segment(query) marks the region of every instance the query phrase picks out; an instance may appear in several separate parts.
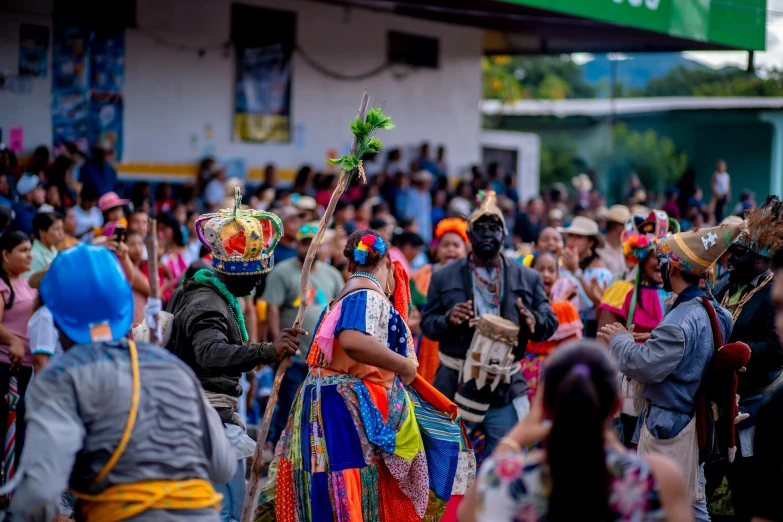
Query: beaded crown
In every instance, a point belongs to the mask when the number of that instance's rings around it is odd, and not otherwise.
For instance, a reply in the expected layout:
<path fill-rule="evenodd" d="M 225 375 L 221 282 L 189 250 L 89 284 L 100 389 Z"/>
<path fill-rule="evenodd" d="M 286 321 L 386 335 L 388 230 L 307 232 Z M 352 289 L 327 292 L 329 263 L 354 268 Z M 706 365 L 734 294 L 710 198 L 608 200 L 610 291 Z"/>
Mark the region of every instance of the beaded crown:
<path fill-rule="evenodd" d="M 279 216 L 265 211 L 241 209 L 241 196 L 239 187 L 235 187 L 234 208 L 229 208 L 200 216 L 196 222 L 196 231 L 200 241 L 211 252 L 213 268 L 217 271 L 229 275 L 250 275 L 268 273 L 273 265 L 272 253 L 283 233 L 283 226 Z"/>

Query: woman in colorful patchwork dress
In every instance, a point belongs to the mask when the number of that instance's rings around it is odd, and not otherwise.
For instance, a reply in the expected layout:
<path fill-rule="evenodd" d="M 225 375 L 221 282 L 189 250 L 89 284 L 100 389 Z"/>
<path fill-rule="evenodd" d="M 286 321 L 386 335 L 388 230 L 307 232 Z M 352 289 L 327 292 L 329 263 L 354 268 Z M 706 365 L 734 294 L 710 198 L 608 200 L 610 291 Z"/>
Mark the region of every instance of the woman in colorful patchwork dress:
<path fill-rule="evenodd" d="M 456 421 L 456 407 L 416 373 L 417 364 L 412 337 L 406 323 L 410 298 L 398 298 L 410 289 L 403 270 L 395 270 L 386 243 L 376 231 L 357 231 L 349 237 L 345 250 L 353 274 L 335 301 L 330 304 L 319 319 L 308 356 L 309 374 L 297 395 L 284 432 L 278 444 L 267 484 L 260 497 L 255 521 L 400 521 L 439 520 L 451 499 L 458 500 L 472 482 L 476 464 L 460 423 Z M 394 295 L 394 305 L 387 296 Z"/>
<path fill-rule="evenodd" d="M 538 342 L 529 341 L 524 359 L 520 362 L 523 374 L 528 384 L 528 396 L 531 402 L 536 393 L 545 362 L 553 351 L 562 343 L 582 339 L 583 324 L 574 305 L 568 299 L 551 303 L 552 309 L 556 314 L 559 325 L 554 335 L 546 340 Z M 552 290 L 559 278 L 558 257 L 550 251 L 540 251 L 532 254 L 531 268 L 537 271 L 541 276 L 545 291 L 551 302 L 553 297 Z"/>
<path fill-rule="evenodd" d="M 468 225 L 466 220 L 459 218 L 447 218 L 440 221 L 435 230 L 435 239 L 437 243 L 437 263 L 425 265 L 414 273 L 411 279 L 410 287 L 414 306 L 424 308 L 432 275 L 436 270 L 452 261 L 465 257 L 469 249 L 469 241 L 467 233 Z M 418 353 L 418 359 L 419 363 L 418 372 L 426 381 L 432 383 L 440 363 L 439 356 L 438 342 L 421 335 L 419 340 Z"/>
<path fill-rule="evenodd" d="M 459 512 L 461 522 L 536 522 L 603 522 L 612 521 L 635 522 L 688 522 L 693 520 L 690 503 L 680 469 L 675 462 L 661 455 L 639 456 L 620 445 L 611 429 L 611 420 L 619 404 L 616 370 L 607 352 L 593 341 L 581 341 L 560 349 L 552 355 L 545 369 L 543 389 L 538 393 L 528 414 L 497 446 L 491 457 L 485 461 L 475 485 L 462 502 Z M 521 449 L 542 441 L 545 449 L 527 452 Z"/>
<path fill-rule="evenodd" d="M 619 322 L 629 328 L 634 325 L 634 337 L 637 343 L 642 344 L 649 338 L 650 332 L 658 326 L 663 318 L 665 310 L 665 301 L 671 294 L 663 289 L 663 281 L 657 257 L 653 255 L 655 239 L 664 237 L 669 231 L 679 232 L 679 226 L 676 221 L 670 220 L 665 212 L 656 209 L 647 216 L 634 216 L 626 225 L 626 229 L 623 235 L 623 248 L 627 263 L 633 267 L 633 280 L 619 280 L 608 288 L 603 297 L 599 306 L 599 329 L 608 324 Z M 620 439 L 626 446 L 633 447 L 632 440 L 639 416 L 644 406 L 640 385 L 622 375 L 621 384 L 621 394 L 623 401 L 620 413 Z"/>

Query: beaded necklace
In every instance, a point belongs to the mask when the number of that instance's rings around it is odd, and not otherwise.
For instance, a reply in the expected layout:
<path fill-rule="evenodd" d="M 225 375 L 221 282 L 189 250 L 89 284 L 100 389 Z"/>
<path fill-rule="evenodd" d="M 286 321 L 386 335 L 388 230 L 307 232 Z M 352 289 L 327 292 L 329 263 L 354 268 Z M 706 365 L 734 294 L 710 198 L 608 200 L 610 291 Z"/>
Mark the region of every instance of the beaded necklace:
<path fill-rule="evenodd" d="M 473 260 L 473 256 L 469 255 L 469 262 L 472 286 L 477 292 L 482 301 L 489 307 L 493 307 L 499 311 L 504 297 L 504 266 L 502 259 L 494 277 L 492 281 L 483 278 L 478 272 Z M 487 289 L 485 293 L 484 286 Z"/>
<path fill-rule="evenodd" d="M 236 321 L 241 338 L 243 343 L 247 343 L 249 339 L 245 323 L 244 317 L 241 311 L 239 301 L 227 288 L 223 282 L 216 278 L 211 270 L 207 269 L 201 269 L 195 275 L 193 279 L 194 281 L 212 286 L 226 301 Z"/>
<path fill-rule="evenodd" d="M 383 294 L 383 289 L 378 279 L 370 273 L 361 271 L 357 271 L 352 274 L 351 278 L 355 277 L 368 279 L 375 283 L 382 292 Z"/>

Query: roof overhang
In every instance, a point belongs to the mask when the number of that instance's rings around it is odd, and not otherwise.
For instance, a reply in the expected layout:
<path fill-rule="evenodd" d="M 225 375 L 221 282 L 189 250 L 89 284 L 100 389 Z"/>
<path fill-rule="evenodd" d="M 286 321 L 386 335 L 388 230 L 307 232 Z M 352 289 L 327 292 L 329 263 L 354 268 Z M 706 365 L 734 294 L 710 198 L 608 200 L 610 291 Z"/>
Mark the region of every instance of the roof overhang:
<path fill-rule="evenodd" d="M 610 115 L 635 114 L 690 110 L 783 110 L 783 97 L 648 97 L 644 98 L 589 99 L 544 100 L 524 100 L 507 103 L 503 103 L 497 100 L 485 100 L 480 103 L 481 113 L 486 116 L 539 117 L 547 116 L 560 118 L 577 117 L 602 117 Z"/>
<path fill-rule="evenodd" d="M 557 54 L 577 52 L 673 52 L 687 50 L 761 50 L 765 48 L 766 24 L 766 0 L 626 0 L 318 0 L 325 3 L 361 8 L 453 24 L 482 28 L 486 30 L 484 50 L 486 54 Z"/>

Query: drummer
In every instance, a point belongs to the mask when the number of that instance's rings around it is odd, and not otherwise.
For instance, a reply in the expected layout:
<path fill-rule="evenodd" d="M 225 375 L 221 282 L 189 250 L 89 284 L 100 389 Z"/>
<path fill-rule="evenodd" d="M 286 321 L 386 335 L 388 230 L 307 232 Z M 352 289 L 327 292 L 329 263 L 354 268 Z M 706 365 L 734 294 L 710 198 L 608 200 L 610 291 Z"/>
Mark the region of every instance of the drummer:
<path fill-rule="evenodd" d="M 540 277 L 536 271 L 508 259 L 500 252 L 507 234 L 504 217 L 497 205 L 495 193 L 489 192 L 478 209 L 470 216 L 468 233 L 472 247 L 472 253 L 443 267 L 432 276 L 422 320 L 422 331 L 427 337 L 440 343 L 440 363 L 433 385 L 451 400 L 455 399 L 460 373 L 476 330 L 470 324 L 470 319 L 485 314 L 499 316 L 519 325 L 518 342 L 513 351 L 516 368 L 523 357 L 528 340 L 542 341 L 553 335 L 558 325 L 556 317 L 551 308 Z M 528 388 L 522 373 L 510 371 L 510 383 L 501 382 L 492 394 L 489 409 L 480 425 L 486 436 L 486 450 L 491 452 L 496 444 L 529 410 L 529 403 L 526 393 Z"/>

